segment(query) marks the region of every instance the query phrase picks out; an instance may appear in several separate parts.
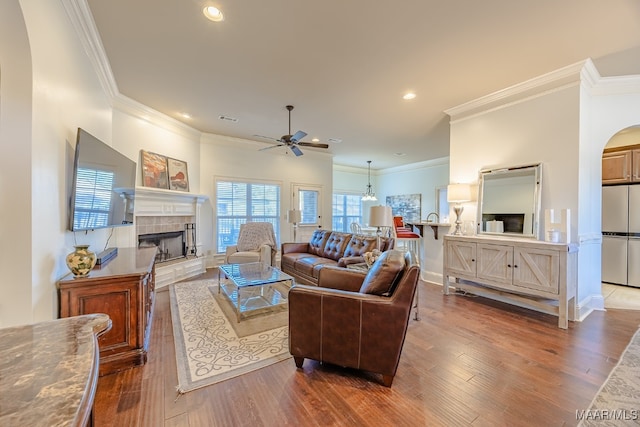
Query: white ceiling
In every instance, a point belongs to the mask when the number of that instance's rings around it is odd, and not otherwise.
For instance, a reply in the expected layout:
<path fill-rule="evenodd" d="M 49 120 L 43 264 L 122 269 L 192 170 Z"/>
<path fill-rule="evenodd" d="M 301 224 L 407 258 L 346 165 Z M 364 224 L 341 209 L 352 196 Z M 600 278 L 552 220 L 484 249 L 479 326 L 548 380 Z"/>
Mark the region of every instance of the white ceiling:
<path fill-rule="evenodd" d="M 201 131 L 270 143 L 253 135 L 280 137 L 288 132 L 287 104 L 293 104 L 291 132 L 302 130 L 326 143 L 329 138 L 341 139 L 343 143 L 329 145 L 336 164 L 364 167 L 369 159 L 373 170 L 449 156 L 449 125 L 444 110 L 591 57 L 602 76 L 640 74 L 640 0 L 548 0 L 526 1 L 502 0 L 409 0 L 374 4 L 371 0 L 334 0 L 312 1 L 288 0 L 255 1 L 241 0 L 87 0 L 95 21 L 120 93 L 181 121 Z M 222 23 L 207 21 L 201 11 L 205 5 L 216 5 L 226 14 Z M 418 95 L 413 101 L 404 101 L 401 96 L 410 89 Z M 220 114 L 238 119 L 237 124 L 219 120 Z M 183 111 L 193 116 L 188 120 L 179 116 Z"/>

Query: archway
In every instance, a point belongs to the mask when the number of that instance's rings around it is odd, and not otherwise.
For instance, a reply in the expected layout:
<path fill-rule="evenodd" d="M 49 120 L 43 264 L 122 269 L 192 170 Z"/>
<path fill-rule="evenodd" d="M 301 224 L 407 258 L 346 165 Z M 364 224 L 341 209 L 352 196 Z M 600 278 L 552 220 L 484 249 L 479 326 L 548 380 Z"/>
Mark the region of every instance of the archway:
<path fill-rule="evenodd" d="M 605 302 L 605 308 L 623 308 L 640 309 L 640 236 L 640 220 L 640 194 L 640 124 L 625 128 L 615 133 L 609 140 L 603 149 L 602 196 L 602 291 Z"/>

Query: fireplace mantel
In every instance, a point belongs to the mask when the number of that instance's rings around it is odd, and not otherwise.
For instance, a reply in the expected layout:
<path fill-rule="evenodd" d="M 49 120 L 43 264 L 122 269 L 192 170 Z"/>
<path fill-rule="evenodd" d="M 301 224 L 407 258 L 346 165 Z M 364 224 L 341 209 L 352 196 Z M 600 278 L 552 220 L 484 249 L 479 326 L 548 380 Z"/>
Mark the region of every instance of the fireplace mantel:
<path fill-rule="evenodd" d="M 209 196 L 197 194 L 170 190 L 159 189 L 144 187 L 136 187 L 135 204 L 135 216 L 185 216 L 197 214 L 197 207 L 207 200 Z"/>

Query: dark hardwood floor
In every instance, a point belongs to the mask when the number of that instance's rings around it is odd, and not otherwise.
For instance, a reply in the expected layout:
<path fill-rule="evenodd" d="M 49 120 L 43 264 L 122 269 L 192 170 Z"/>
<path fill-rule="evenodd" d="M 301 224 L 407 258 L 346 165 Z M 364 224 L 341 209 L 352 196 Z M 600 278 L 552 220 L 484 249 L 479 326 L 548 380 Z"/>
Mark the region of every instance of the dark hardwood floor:
<path fill-rule="evenodd" d="M 571 322 L 568 330 L 559 329 L 555 317 L 476 297 L 456 295 L 443 296 L 441 287 L 421 282 L 420 287 L 420 321 L 411 320 L 398 370 L 392 388 L 383 387 L 379 376 L 305 360 L 303 370 L 298 370 L 290 359 L 231 380 L 180 395 L 176 393 L 177 377 L 168 292 L 166 288 L 157 292 L 148 364 L 100 378 L 94 408 L 95 426 L 330 426 L 572 426 L 577 424 L 576 411 L 586 409 L 640 325 L 640 311 L 614 310 L 592 313 L 584 322 Z"/>

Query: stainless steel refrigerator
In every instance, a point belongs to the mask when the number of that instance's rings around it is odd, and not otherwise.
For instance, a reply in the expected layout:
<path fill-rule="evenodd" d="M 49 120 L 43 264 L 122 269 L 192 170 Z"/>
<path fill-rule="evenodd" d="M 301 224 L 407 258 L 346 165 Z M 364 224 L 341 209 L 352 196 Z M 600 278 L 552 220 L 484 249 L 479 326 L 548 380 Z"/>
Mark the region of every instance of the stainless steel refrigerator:
<path fill-rule="evenodd" d="M 640 185 L 620 185 L 616 186 L 602 186 L 602 231 L 603 235 L 602 252 L 602 282 L 611 283 L 636 287 L 640 287 Z"/>

